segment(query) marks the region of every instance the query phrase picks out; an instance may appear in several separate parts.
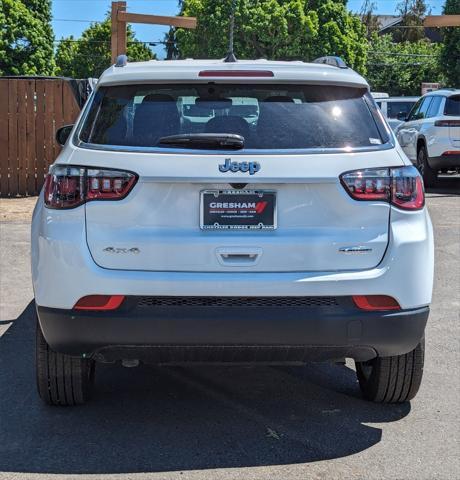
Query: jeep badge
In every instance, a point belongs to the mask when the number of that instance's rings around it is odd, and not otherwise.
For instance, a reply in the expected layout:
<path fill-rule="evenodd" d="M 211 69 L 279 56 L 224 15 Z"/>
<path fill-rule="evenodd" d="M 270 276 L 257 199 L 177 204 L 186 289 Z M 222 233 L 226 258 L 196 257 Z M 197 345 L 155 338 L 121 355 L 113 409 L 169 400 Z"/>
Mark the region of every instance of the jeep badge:
<path fill-rule="evenodd" d="M 235 173 L 239 171 L 244 173 L 249 172 L 250 175 L 253 175 L 261 169 L 259 162 L 232 162 L 230 158 L 226 158 L 224 164 L 218 166 L 220 172 L 225 173 L 230 171 Z"/>

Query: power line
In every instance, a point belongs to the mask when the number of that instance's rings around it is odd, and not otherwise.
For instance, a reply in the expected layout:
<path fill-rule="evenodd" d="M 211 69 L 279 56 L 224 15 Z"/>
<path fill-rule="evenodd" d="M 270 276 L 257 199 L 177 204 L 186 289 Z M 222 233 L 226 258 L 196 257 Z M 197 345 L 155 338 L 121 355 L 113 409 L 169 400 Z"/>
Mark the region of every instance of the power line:
<path fill-rule="evenodd" d="M 421 54 L 401 53 L 394 53 L 390 51 L 383 52 L 381 51 L 375 51 L 369 50 L 368 52 L 369 54 L 380 55 L 404 56 L 407 57 L 437 57 L 440 55 L 438 54 Z"/>
<path fill-rule="evenodd" d="M 78 23 L 76 22 L 85 23 L 102 23 L 106 20 L 93 20 L 75 19 L 67 19 L 53 18 L 52 21 L 69 22 L 73 22 Z"/>
<path fill-rule="evenodd" d="M 63 42 L 72 43 L 89 43 L 106 44 L 110 45 L 112 41 L 108 40 L 98 40 L 76 39 L 71 39 L 63 38 L 59 40 L 54 40 L 53 42 L 58 44 Z M 128 41 L 127 44 L 145 44 L 149 45 L 164 44 L 173 44 L 177 41 L 169 40 L 165 41 L 161 40 L 145 41 L 135 40 L 133 41 Z"/>
<path fill-rule="evenodd" d="M 107 2 L 105 3 L 110 3 L 110 0 L 53 0 L 53 2 L 70 2 L 79 3 L 88 2 L 92 3 L 96 1 Z M 152 3 L 152 0 L 129 0 L 129 3 L 142 2 L 147 2 Z M 177 4 L 176 0 L 154 0 L 155 3 L 160 2 L 160 1 L 172 3 L 173 1 Z M 382 0 L 385 1 L 391 1 L 389 0 Z"/>
<path fill-rule="evenodd" d="M 407 62 L 401 63 L 403 62 L 395 63 L 383 63 L 367 62 L 366 65 L 377 66 L 393 67 L 398 66 L 422 66 L 425 64 L 421 63 L 405 63 Z"/>

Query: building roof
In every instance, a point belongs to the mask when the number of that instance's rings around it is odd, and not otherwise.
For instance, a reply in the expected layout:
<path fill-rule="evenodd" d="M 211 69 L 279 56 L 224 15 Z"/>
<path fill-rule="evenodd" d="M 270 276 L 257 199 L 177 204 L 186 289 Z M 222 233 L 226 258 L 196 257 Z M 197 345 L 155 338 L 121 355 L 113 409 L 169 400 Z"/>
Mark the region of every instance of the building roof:
<path fill-rule="evenodd" d="M 381 35 L 392 33 L 403 21 L 403 17 L 396 15 L 376 15 L 376 18 L 379 25 L 379 29 L 378 34 Z M 426 37 L 433 42 L 438 42 L 442 41 L 440 32 L 438 28 L 425 27 L 424 30 L 425 37 Z"/>

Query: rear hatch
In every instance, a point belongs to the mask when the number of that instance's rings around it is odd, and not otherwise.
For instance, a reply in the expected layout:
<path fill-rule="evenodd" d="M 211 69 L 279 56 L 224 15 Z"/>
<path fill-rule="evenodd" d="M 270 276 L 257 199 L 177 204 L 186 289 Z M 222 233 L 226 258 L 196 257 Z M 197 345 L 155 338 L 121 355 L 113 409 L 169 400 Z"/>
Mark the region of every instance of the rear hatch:
<path fill-rule="evenodd" d="M 369 269 L 379 264 L 388 245 L 390 208 L 386 202 L 362 202 L 351 199 L 338 179 L 343 172 L 355 169 L 403 165 L 395 150 L 383 147 L 388 139 L 363 89 L 339 88 L 325 90 L 318 86 L 278 85 L 173 86 L 145 85 L 103 88 L 80 135 L 85 148 L 75 149 L 70 163 L 122 169 L 134 172 L 139 176 L 137 184 L 125 199 L 118 201 L 96 201 L 86 203 L 87 242 L 92 256 L 99 266 L 110 269 L 154 271 L 207 272 L 235 271 L 242 272 L 339 271 Z M 180 142 L 197 133 L 234 134 L 244 138 L 244 147 L 232 150 L 204 142 L 186 147 Z M 160 139 L 182 134 L 177 145 L 162 145 Z M 110 112 L 110 119 L 100 114 L 105 108 Z M 87 148 L 94 148 L 89 156 Z"/>

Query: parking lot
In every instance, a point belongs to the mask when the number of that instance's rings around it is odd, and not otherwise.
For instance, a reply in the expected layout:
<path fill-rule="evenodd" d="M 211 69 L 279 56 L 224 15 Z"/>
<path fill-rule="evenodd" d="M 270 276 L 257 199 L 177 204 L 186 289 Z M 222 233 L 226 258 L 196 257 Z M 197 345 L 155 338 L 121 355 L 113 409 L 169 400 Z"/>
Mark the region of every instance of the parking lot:
<path fill-rule="evenodd" d="M 97 366 L 95 395 L 88 405 L 76 408 L 51 408 L 42 404 L 35 391 L 33 298 L 29 262 L 30 199 L 6 215 L 9 200 L 2 200 L 0 222 L 0 470 L 1 479 L 62 478 L 81 478 L 82 474 L 107 479 L 306 479 L 459 479 L 460 465 L 460 417 L 458 410 L 460 389 L 460 177 L 445 177 L 426 196 L 435 231 L 436 261 L 434 298 L 428 327 L 425 372 L 421 389 L 414 402 L 398 406 L 371 404 L 361 399 L 352 365 L 310 364 L 306 367 L 161 367 L 141 366 L 130 370 L 117 365 Z M 407 282 L 418 283 L 408 270 Z"/>

